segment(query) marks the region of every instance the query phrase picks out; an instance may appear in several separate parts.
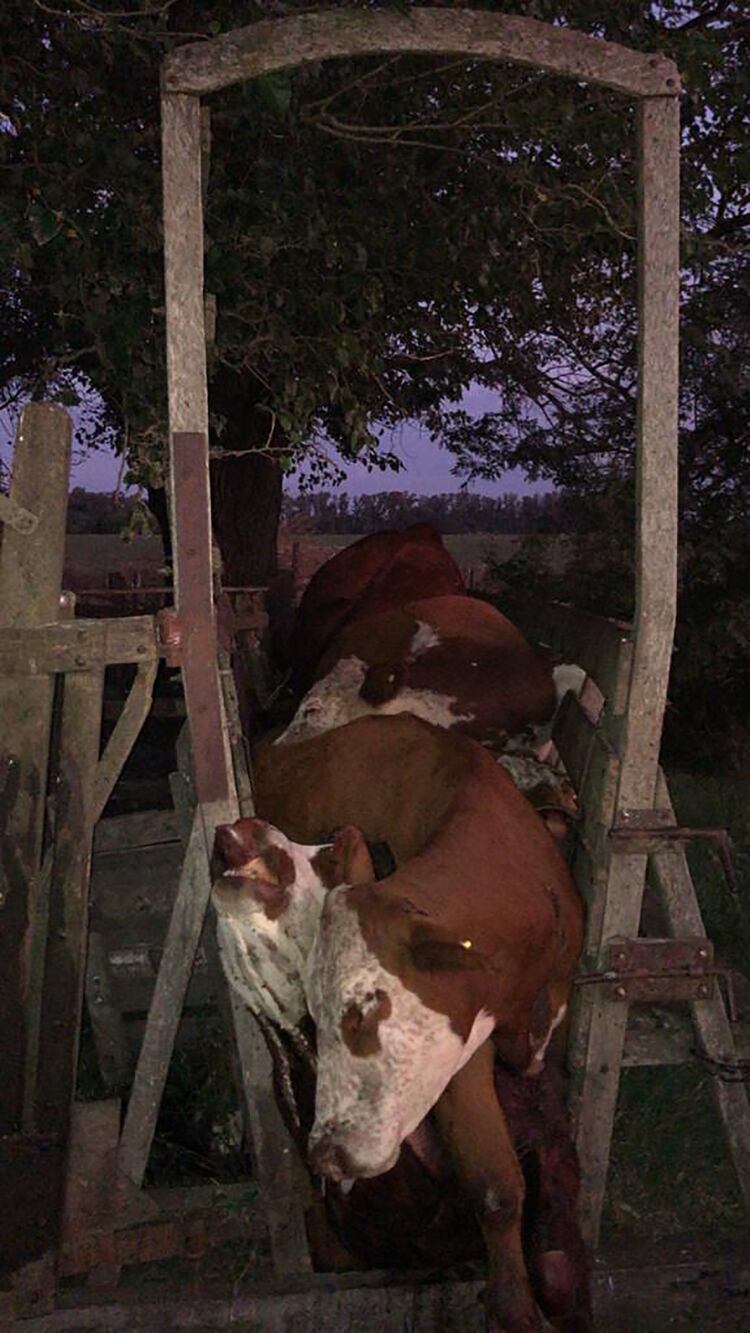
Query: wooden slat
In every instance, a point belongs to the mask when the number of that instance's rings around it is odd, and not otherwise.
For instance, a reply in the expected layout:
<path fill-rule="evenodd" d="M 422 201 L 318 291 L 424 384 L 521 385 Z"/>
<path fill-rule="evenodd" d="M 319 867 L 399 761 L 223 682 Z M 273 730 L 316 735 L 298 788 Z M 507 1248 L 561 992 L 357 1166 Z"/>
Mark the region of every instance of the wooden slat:
<path fill-rule="evenodd" d="M 35 1079 L 29 1079 L 30 1096 L 33 1095 L 38 1129 L 66 1134 L 76 1079 L 87 939 L 95 773 L 99 754 L 103 671 L 69 677 L 65 682 L 57 774 L 58 806 L 42 999 L 38 1066 Z"/>
<path fill-rule="evenodd" d="M 632 672 L 623 738 L 619 809 L 650 809 L 653 803 L 676 617 L 677 551 L 678 340 L 679 288 L 679 104 L 673 99 L 645 102 L 639 109 L 639 384 L 637 430 L 636 604 Z"/>
<path fill-rule="evenodd" d="M 671 930 L 675 935 L 705 934 L 702 917 L 684 848 L 676 846 L 663 850 L 651 859 L 652 874 Z M 746 1206 L 750 1209 L 750 1105 L 745 1084 L 714 1078 L 713 1086 L 727 1141 Z M 700 1046 L 708 1057 L 716 1061 L 736 1062 L 737 1054 L 731 1028 L 719 989 L 712 998 L 691 1003 L 692 1016 Z M 666 780 L 660 769 L 657 784 L 657 800 L 660 806 L 674 814 Z"/>
<path fill-rule="evenodd" d="M 135 678 L 116 724 L 109 738 L 97 768 L 94 793 L 94 821 L 98 822 L 107 804 L 115 785 L 136 742 L 150 711 L 153 698 L 153 688 L 159 661 L 154 661 L 139 664 Z"/>
<path fill-rule="evenodd" d="M 28 1027 L 29 1046 L 33 1049 L 37 1029 L 41 960 L 43 956 L 45 906 L 38 898 L 54 681 L 47 677 L 36 680 L 9 678 L 0 674 L 0 832 L 4 854 L 0 861 L 0 900 L 2 904 L 2 930 L 0 934 L 0 973 L 3 979 L 4 1010 L 0 1033 L 0 1134 L 19 1128 L 22 1116 Z M 39 519 L 32 533 L 6 528 L 0 553 L 0 634 L 14 634 L 20 639 L 34 631 L 34 626 L 57 619 L 61 586 L 71 440 L 71 420 L 60 407 L 31 403 L 22 413 L 14 455 L 11 498 Z M 26 1114 L 26 1129 L 34 1128 Z M 6 669 L 0 659 L 0 673 Z"/>
<path fill-rule="evenodd" d="M 96 828 L 94 838 L 94 849 L 95 857 L 112 852 L 120 852 L 126 848 L 135 848 L 177 841 L 179 837 L 177 818 L 173 810 L 151 810 L 111 817 L 100 821 Z"/>
<path fill-rule="evenodd" d="M 632 654 L 631 627 L 623 622 L 583 612 L 559 602 L 524 601 L 509 601 L 507 612 L 530 639 L 549 648 L 556 656 L 582 667 L 594 681 L 607 702 L 609 712 L 617 716 L 624 711 L 627 700 Z"/>
<path fill-rule="evenodd" d="M 626 1038 L 623 1062 L 624 1067 L 669 1066 L 696 1063 L 695 1049 L 699 1047 L 691 1014 L 685 1005 L 656 1011 L 638 1007 L 632 1008 Z M 738 1060 L 746 1061 L 750 1056 L 750 1022 L 731 1025 L 731 1034 Z"/>
<path fill-rule="evenodd" d="M 159 656 L 155 619 L 151 616 L 135 616 L 104 620 L 68 620 L 55 624 L 39 625 L 29 629 L 0 628 L 0 673 L 26 678 L 58 673 L 75 674 L 99 669 L 109 664 L 154 662 Z"/>
<path fill-rule="evenodd" d="M 122 1093 L 131 1085 L 133 1058 L 123 1019 L 123 1011 L 117 1001 L 105 939 L 99 930 L 89 932 L 85 990 L 87 1007 L 102 1082 L 111 1094 Z"/>
<path fill-rule="evenodd" d="M 162 95 L 162 158 L 167 338 L 167 359 L 170 437 L 179 432 L 208 433 L 208 410 L 203 290 L 203 238 L 201 116 L 200 101 L 195 97 L 180 95 Z M 175 570 L 175 580 L 179 594 L 179 569 Z"/>
<path fill-rule="evenodd" d="M 598 84 L 631 96 L 676 94 L 680 89 L 677 67 L 664 56 L 635 52 L 625 47 L 532 19 L 470 10 L 450 11 L 411 7 L 407 16 L 390 10 L 313 13 L 276 21 L 262 21 L 203 43 L 181 46 L 169 55 L 163 65 L 163 85 L 169 92 L 207 93 L 243 79 L 313 61 L 390 52 L 457 55 L 505 60 L 566 75 L 578 80 Z"/>
<path fill-rule="evenodd" d="M 159 1108 L 188 984 L 202 929 L 211 886 L 205 847 L 205 837 L 200 811 L 196 811 L 183 865 L 177 896 L 171 917 L 139 1057 L 118 1153 L 119 1170 L 137 1185 L 142 1184 L 154 1134 Z"/>

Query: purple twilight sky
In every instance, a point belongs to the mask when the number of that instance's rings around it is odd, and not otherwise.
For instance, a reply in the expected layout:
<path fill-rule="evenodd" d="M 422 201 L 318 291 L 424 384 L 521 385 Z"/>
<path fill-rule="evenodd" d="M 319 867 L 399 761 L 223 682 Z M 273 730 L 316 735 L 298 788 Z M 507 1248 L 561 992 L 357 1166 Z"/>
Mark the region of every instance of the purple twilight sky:
<path fill-rule="evenodd" d="M 384 432 L 383 441 L 403 462 L 403 471 L 396 473 L 375 471 L 370 473 L 363 465 L 352 465 L 347 470 L 347 480 L 341 487 L 353 494 L 363 494 L 394 490 L 426 494 L 457 491 L 461 486 L 461 479 L 452 475 L 453 456 L 430 440 L 428 434 L 412 423 L 406 423 L 392 432 Z M 112 491 L 117 487 L 122 463 L 110 450 L 100 449 L 83 456 L 75 456 L 71 476 L 71 486 L 79 486 L 92 491 Z M 495 482 L 479 482 L 471 484 L 470 490 L 494 496 L 504 492 L 538 493 L 549 489 L 549 483 L 528 481 L 521 469 L 511 469 Z M 467 411 L 477 416 L 492 410 L 497 396 L 489 390 L 474 385 L 464 396 L 463 405 Z M 0 458 L 6 463 L 11 462 L 13 426 L 5 414 L 0 420 Z M 294 478 L 290 478 L 289 489 L 296 490 Z"/>

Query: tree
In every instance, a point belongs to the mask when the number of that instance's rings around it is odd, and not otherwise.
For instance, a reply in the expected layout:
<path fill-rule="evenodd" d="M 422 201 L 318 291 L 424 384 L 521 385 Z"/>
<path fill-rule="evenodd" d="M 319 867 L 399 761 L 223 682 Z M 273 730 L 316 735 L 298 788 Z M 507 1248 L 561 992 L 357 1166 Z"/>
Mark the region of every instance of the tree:
<path fill-rule="evenodd" d="M 384 57 L 309 66 L 227 90 L 211 99 L 214 132 L 207 217 L 206 284 L 218 301 L 216 338 L 209 351 L 212 448 L 259 451 L 213 464 L 215 521 L 231 582 L 254 582 L 270 573 L 283 470 L 305 454 L 315 481 L 330 476 L 332 450 L 386 464 L 372 426 L 417 418 L 455 453 L 459 470 L 481 478 L 520 464 L 533 475 L 592 490 L 629 471 L 633 445 L 634 351 L 634 205 L 632 112 L 615 96 L 521 68 L 449 58 Z M 105 412 L 92 431 L 109 430 L 128 459 L 131 479 L 158 486 L 164 461 L 165 417 L 157 66 L 172 46 L 258 19 L 321 7 L 295 0 L 238 3 L 234 0 L 7 1 L 2 14 L 5 193 L 0 208 L 3 289 L 7 313 L 0 339 L 0 380 L 9 392 L 77 394 L 88 383 L 101 395 Z M 684 383 L 682 405 L 685 514 L 706 517 L 741 506 L 748 481 L 747 428 L 747 306 L 741 303 L 742 239 L 748 221 L 739 108 L 750 40 L 739 3 L 629 0 L 607 7 L 591 0 L 538 0 L 524 12 L 675 58 L 684 73 Z M 456 405 L 472 380 L 498 391 L 498 411 L 475 422 Z M 482 7 L 513 12 L 516 3 L 486 3 Z"/>

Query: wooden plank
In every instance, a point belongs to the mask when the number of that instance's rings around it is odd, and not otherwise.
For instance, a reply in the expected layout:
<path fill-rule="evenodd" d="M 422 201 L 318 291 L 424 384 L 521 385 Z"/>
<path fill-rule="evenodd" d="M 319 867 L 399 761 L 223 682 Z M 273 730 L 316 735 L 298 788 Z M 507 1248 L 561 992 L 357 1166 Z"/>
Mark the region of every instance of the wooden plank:
<path fill-rule="evenodd" d="M 101 931 L 93 930 L 89 933 L 85 989 L 87 1008 L 102 1082 L 110 1094 L 123 1093 L 131 1086 L 133 1058 L 123 1019 L 123 1013 L 117 1001 L 106 945 Z"/>
<path fill-rule="evenodd" d="M 457 55 L 502 60 L 551 71 L 618 91 L 629 96 L 662 96 L 679 92 L 679 76 L 675 65 L 664 56 L 635 52 L 630 49 L 532 19 L 470 10 L 452 11 L 410 8 L 407 16 L 394 11 L 313 13 L 276 21 L 263 21 L 205 42 L 178 47 L 163 63 L 163 86 L 167 91 L 200 94 L 216 90 L 239 80 L 314 61 L 390 52 Z"/>
<path fill-rule="evenodd" d="M 145 663 L 140 663 L 137 672 L 121 713 L 109 738 L 97 768 L 94 792 L 94 822 L 98 822 L 151 709 L 154 683 L 158 667 L 158 659 Z"/>
<path fill-rule="evenodd" d="M 120 1117 L 120 1099 L 114 1099 L 74 1104 L 71 1119 L 61 1245 L 62 1251 L 92 1233 L 97 1234 L 111 1230 L 117 1209 L 118 1185 L 116 1166 L 116 1150 Z M 117 1265 L 106 1265 L 106 1275 L 116 1282 L 119 1271 Z M 95 1278 L 100 1265 L 95 1265 L 91 1273 Z"/>
<path fill-rule="evenodd" d="M 38 1066 L 28 1081 L 29 1095 L 35 1108 L 35 1121 L 40 1131 L 66 1134 L 76 1081 L 87 938 L 95 773 L 99 755 L 103 671 L 69 677 L 65 683 L 57 772 L 58 807 L 41 1012 Z"/>
<path fill-rule="evenodd" d="M 179 837 L 177 818 L 173 810 L 148 810 L 108 818 L 100 821 L 96 827 L 94 837 L 94 857 L 128 849 L 178 841 Z"/>
<path fill-rule="evenodd" d="M 623 1060 L 624 1067 L 669 1066 L 696 1063 L 695 1051 L 698 1044 L 691 1014 L 685 1005 L 656 1010 L 637 1007 L 632 1008 L 626 1038 Z M 750 1056 L 750 1022 L 732 1024 L 730 1030 L 737 1058 L 746 1062 Z"/>
<path fill-rule="evenodd" d="M 18 627 L 0 628 L 0 673 L 28 678 L 58 673 L 75 674 L 99 669 L 109 664 L 153 662 L 158 659 L 160 650 L 157 635 L 155 618 L 151 616 L 134 616 L 102 620 L 74 619 L 22 629 Z"/>
<path fill-rule="evenodd" d="M 276 1099 L 272 1060 L 257 1020 L 233 989 L 223 982 L 224 1006 L 228 1004 L 241 1074 L 244 1116 L 250 1137 L 261 1202 L 268 1227 L 274 1271 L 280 1276 L 310 1272 L 311 1266 L 303 1213 L 312 1204 L 312 1187 L 310 1177 L 283 1122 Z M 207 951 L 214 964 L 214 974 L 223 977 L 216 940 L 214 921 L 206 939 Z"/>
<path fill-rule="evenodd" d="M 677 557 L 678 336 L 679 294 L 679 105 L 673 98 L 647 102 L 639 107 L 639 361 L 636 476 L 637 492 L 636 561 L 636 603 L 632 673 L 623 735 L 619 809 L 651 809 L 653 802 L 671 659 L 676 611 Z"/>
<path fill-rule="evenodd" d="M 205 836 L 200 811 L 196 811 L 183 865 L 178 891 L 171 917 L 139 1057 L 119 1148 L 118 1159 L 120 1170 L 138 1186 L 142 1184 L 155 1129 L 159 1108 L 188 984 L 200 937 L 211 887 L 205 844 Z"/>
<path fill-rule="evenodd" d="M 672 846 L 655 855 L 651 860 L 653 878 L 671 931 L 676 935 L 691 933 L 705 934 L 702 917 L 684 847 Z M 727 1142 L 745 1204 L 750 1212 L 750 1104 L 744 1083 L 713 1078 L 713 1087 Z M 736 1064 L 737 1054 L 732 1031 L 719 988 L 712 998 L 691 1003 L 693 1021 L 700 1046 L 709 1058 L 719 1063 Z M 659 769 L 657 785 L 657 802 L 675 816 L 664 773 Z"/>
<path fill-rule="evenodd" d="M 52 679 L 10 679 L 0 673 L 0 716 L 3 720 L 0 742 L 0 838 L 4 847 L 0 865 L 0 901 L 3 907 L 3 928 L 0 934 L 0 968 L 4 989 L 4 1012 L 0 1032 L 0 1133 L 10 1133 L 21 1124 L 27 1045 L 27 1014 L 34 971 L 34 958 L 39 958 L 44 941 L 37 939 L 36 923 L 44 907 L 38 900 L 53 693 Z M 14 633 L 21 638 L 39 624 L 57 619 L 62 575 L 71 439 L 71 419 L 60 407 L 30 403 L 22 413 L 14 454 L 11 499 L 34 514 L 39 522 L 30 534 L 7 528 L 0 553 L 0 615 L 4 627 L 0 634 Z M 32 1017 L 30 1034 L 33 1047 L 35 1025 Z"/>
<path fill-rule="evenodd" d="M 208 410 L 203 287 L 203 230 L 201 132 L 201 108 L 198 98 L 182 95 L 162 95 L 162 156 L 167 340 L 170 440 L 177 432 L 193 432 L 208 435 Z M 179 569 L 175 569 L 175 582 L 179 595 Z"/>
<path fill-rule="evenodd" d="M 395 1273 L 316 1274 L 290 1289 L 258 1279 L 236 1286 L 230 1294 L 208 1294 L 152 1283 L 145 1289 L 122 1287 L 114 1301 L 111 1294 L 97 1296 L 74 1290 L 62 1294 L 55 1314 L 28 1324 L 29 1333 L 82 1333 L 86 1329 L 135 1331 L 182 1328 L 261 1330 L 271 1332 L 314 1329 L 321 1333 L 369 1333 L 370 1329 L 407 1330 L 411 1333 L 482 1333 L 485 1328 L 482 1294 L 483 1282 L 470 1266 L 460 1281 L 447 1282 L 433 1273 Z M 652 1333 L 656 1330 L 710 1328 L 736 1330 L 750 1323 L 745 1257 L 739 1245 L 679 1262 L 655 1265 L 638 1262 L 626 1265 L 598 1264 L 590 1279 L 596 1328 L 624 1333 Z"/>
<path fill-rule="evenodd" d="M 607 850 L 607 840 L 614 816 L 620 760 L 608 740 L 603 728 L 593 723 L 575 696 L 570 692 L 563 701 L 553 726 L 553 739 L 578 796 L 580 821 L 576 828 L 576 838 L 587 850 L 592 861 L 600 865 Z M 593 939 L 593 914 L 601 908 L 602 894 L 591 897 L 590 885 L 578 883 L 589 905 L 588 932 Z"/>
<path fill-rule="evenodd" d="M 631 626 L 623 622 L 580 611 L 563 603 L 514 599 L 507 604 L 507 613 L 531 640 L 545 646 L 563 660 L 581 666 L 593 680 L 606 700 L 609 712 L 617 716 L 623 712 L 627 701 L 632 654 Z"/>

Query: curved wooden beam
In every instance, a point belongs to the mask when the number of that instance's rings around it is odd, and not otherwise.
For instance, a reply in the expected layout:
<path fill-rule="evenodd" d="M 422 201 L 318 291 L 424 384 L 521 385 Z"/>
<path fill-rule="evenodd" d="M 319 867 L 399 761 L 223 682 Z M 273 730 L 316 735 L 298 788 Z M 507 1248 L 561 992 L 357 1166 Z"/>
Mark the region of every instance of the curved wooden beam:
<path fill-rule="evenodd" d="M 416 8 L 406 15 L 393 11 L 330 11 L 256 23 L 200 43 L 185 44 L 167 56 L 162 69 L 163 91 L 201 95 L 243 80 L 281 69 L 326 59 L 388 53 L 464 55 L 468 58 L 499 59 L 561 74 L 584 82 L 598 84 L 634 98 L 677 95 L 681 87 L 675 63 L 657 54 L 636 52 L 628 48 L 533 19 L 478 11 Z"/>

